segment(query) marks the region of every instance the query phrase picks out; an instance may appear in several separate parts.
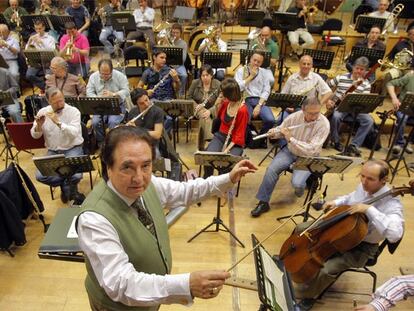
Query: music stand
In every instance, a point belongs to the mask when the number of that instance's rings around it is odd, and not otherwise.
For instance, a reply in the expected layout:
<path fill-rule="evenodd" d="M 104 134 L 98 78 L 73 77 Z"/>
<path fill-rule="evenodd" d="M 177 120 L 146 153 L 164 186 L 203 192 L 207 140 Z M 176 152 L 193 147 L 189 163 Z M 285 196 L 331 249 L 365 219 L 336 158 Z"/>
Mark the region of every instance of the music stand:
<path fill-rule="evenodd" d="M 0 67 L 7 69 L 9 68 L 9 66 L 6 62 L 2 56 L 1 54 L 0 56 Z"/>
<path fill-rule="evenodd" d="M 178 47 L 159 46 L 155 46 L 153 50 L 161 50 L 166 54 L 167 60 L 167 65 L 170 66 L 179 66 L 183 65 L 183 49 Z"/>
<path fill-rule="evenodd" d="M 284 59 L 284 39 L 288 31 L 294 31 L 299 28 L 299 19 L 295 13 L 273 12 L 272 19 L 272 29 L 280 30 L 282 34 L 282 38 L 280 46 L 279 67 L 279 78 L 278 76 L 279 92 L 280 92 L 282 88 L 283 79 Z"/>
<path fill-rule="evenodd" d="M 348 93 L 336 109 L 338 112 L 347 113 L 351 114 L 353 119 L 351 129 L 348 136 L 344 151 L 345 152 L 350 142 L 352 134 L 355 128 L 357 122 L 356 118 L 358 114 L 363 113 L 367 114 L 372 112 L 380 105 L 381 105 L 385 97 L 377 94 L 372 94 Z"/>
<path fill-rule="evenodd" d="M 67 157 L 63 154 L 58 154 L 56 155 L 49 155 L 37 157 L 33 157 L 34 164 L 43 176 L 58 176 L 64 179 L 69 186 L 69 197 L 71 200 L 72 196 L 71 177 L 77 173 L 90 172 L 95 170 L 90 156 L 88 155 L 73 156 Z"/>
<path fill-rule="evenodd" d="M 256 50 L 246 49 L 240 49 L 240 65 L 244 66 L 247 62 L 248 63 L 250 58 L 255 51 Z M 269 68 L 271 63 L 271 53 L 268 51 L 259 51 L 264 55 L 264 59 L 263 62 L 261 66 L 263 68 Z"/>
<path fill-rule="evenodd" d="M 202 64 L 208 64 L 213 68 L 215 69 L 220 68 L 226 68 L 231 66 L 232 57 L 232 53 L 230 52 L 205 52 L 201 54 L 201 60 Z"/>
<path fill-rule="evenodd" d="M 249 9 L 245 10 L 241 10 L 239 13 L 239 22 L 240 26 L 242 26 L 249 27 L 249 33 L 250 31 L 250 27 L 255 27 L 260 28 L 263 26 L 263 21 L 265 16 L 265 12 L 261 10 L 255 9 Z"/>
<path fill-rule="evenodd" d="M 27 50 L 24 50 L 23 53 L 27 61 L 28 65 L 34 68 L 40 68 L 44 69 L 45 67 L 49 67 L 51 61 L 57 54 L 55 50 L 40 50 L 31 49 Z"/>
<path fill-rule="evenodd" d="M 49 21 L 48 16 L 44 15 L 22 15 L 21 17 L 22 23 L 24 26 L 24 28 L 32 32 L 34 31 L 34 23 L 37 21 L 42 21 L 45 26 L 45 30 L 46 32 L 50 31 L 51 27 L 51 23 Z"/>
<path fill-rule="evenodd" d="M 195 104 L 194 100 L 178 99 L 163 101 L 155 100 L 151 101 L 159 107 L 164 110 L 165 113 L 173 119 L 173 141 L 174 149 L 176 149 L 176 145 L 179 141 L 179 134 L 178 136 L 179 126 L 178 119 L 180 116 L 187 119 L 194 114 L 194 108 Z M 187 133 L 187 143 L 188 141 L 188 131 Z"/>
<path fill-rule="evenodd" d="M 229 169 L 237 163 L 245 158 L 241 156 L 236 156 L 228 153 L 218 152 L 214 152 L 198 151 L 194 153 L 195 164 L 202 166 L 211 166 L 215 169 Z M 229 228 L 225 225 L 220 217 L 221 205 L 221 199 L 218 195 L 217 202 L 217 206 L 216 215 L 213 219 L 211 223 L 206 226 L 197 233 L 187 241 L 188 243 L 204 232 L 216 232 L 223 231 L 227 232 L 244 248 L 245 246 Z M 232 204 L 233 199 L 233 195 L 231 191 L 229 191 L 228 196 L 229 204 Z M 215 225 L 215 230 L 207 230 L 214 225 Z M 224 229 L 220 228 L 221 225 Z"/>
<path fill-rule="evenodd" d="M 353 46 L 352 49 L 349 59 L 349 60 L 352 64 L 357 59 L 362 56 L 364 56 L 368 58 L 370 63 L 369 66 L 371 67 L 376 64 L 377 64 L 379 59 L 383 59 L 385 54 L 385 50 L 373 49 L 362 47 Z"/>
<path fill-rule="evenodd" d="M 329 70 L 331 69 L 332 64 L 335 54 L 334 52 L 330 51 L 321 50 L 309 49 L 304 49 L 303 54 L 311 56 L 313 60 L 313 68 L 317 70 L 316 71 L 318 74 L 320 69 Z"/>
<path fill-rule="evenodd" d="M 296 109 L 300 108 L 303 102 L 306 98 L 306 96 L 297 95 L 289 94 L 275 93 L 271 93 L 266 101 L 266 105 L 269 107 L 280 108 L 281 110 L 280 114 L 282 118 L 281 122 L 283 122 L 283 115 L 287 108 L 291 108 Z M 259 167 L 263 163 L 266 158 L 271 157 L 270 155 L 272 152 L 276 152 L 277 144 L 274 144 L 273 146 L 266 154 L 261 160 L 258 165 Z"/>
<path fill-rule="evenodd" d="M 131 31 L 136 31 L 136 25 L 134 17 L 130 12 L 113 12 L 110 17 L 113 29 L 116 31 L 122 31 L 124 35 L 124 38 L 126 38 L 127 33 Z"/>
<path fill-rule="evenodd" d="M 191 7 L 181 6 L 176 6 L 173 14 L 173 18 L 175 18 L 179 20 L 179 21 L 186 20 L 191 20 L 195 17 L 194 16 L 196 9 Z"/>
<path fill-rule="evenodd" d="M 0 153 L 1 157 L 5 151 L 6 152 L 5 167 L 6 169 L 8 165 L 8 160 L 14 161 L 15 157 L 11 149 L 16 147 L 12 144 L 11 144 L 7 136 L 5 124 L 5 120 L 4 118 L 0 116 L 0 128 L 1 128 L 4 139 L 5 145 L 3 149 Z M 11 91 L 0 91 L 0 108 L 2 111 L 2 108 L 6 106 L 15 104 L 15 102 L 13 97 Z"/>
<path fill-rule="evenodd" d="M 254 260 L 255 264 L 259 298 L 262 304 L 259 310 L 283 311 L 300 310 L 295 303 L 294 293 L 289 274 L 286 270 L 282 261 L 275 256 L 272 257 L 261 244 L 258 248 L 259 241 L 253 233 L 252 236 L 252 244 L 254 251 Z"/>
<path fill-rule="evenodd" d="M 383 18 L 375 17 L 364 15 L 358 15 L 356 22 L 355 28 L 355 32 L 356 31 L 360 33 L 369 33 L 370 29 L 375 25 L 375 26 L 379 26 L 381 30 L 382 31 L 387 19 Z"/>
<path fill-rule="evenodd" d="M 59 33 L 64 33 L 65 31 L 65 23 L 74 21 L 73 17 L 69 15 L 49 15 L 48 17 L 53 28 L 55 30 Z"/>
<path fill-rule="evenodd" d="M 303 170 L 311 172 L 311 176 L 313 175 L 312 182 L 305 199 L 304 204 L 306 208 L 302 213 L 294 214 L 293 217 L 303 216 L 303 222 L 307 221 L 309 217 L 314 218 L 313 216 L 309 214 L 310 209 L 312 200 L 317 190 L 322 184 L 323 175 L 326 173 L 333 173 L 342 174 L 345 169 L 353 163 L 353 160 L 349 159 L 345 159 L 329 157 L 298 157 L 293 166 L 293 170 Z M 278 217 L 277 220 L 287 219 L 293 216 L 291 214 L 286 216 Z"/>
<path fill-rule="evenodd" d="M 104 116 L 113 115 L 118 115 L 122 113 L 120 105 L 120 98 L 116 97 L 65 97 L 65 102 L 70 105 L 75 107 L 79 110 L 81 114 L 92 115 L 101 115 L 101 122 L 104 134 L 105 135 L 106 131 L 104 119 Z"/>
<path fill-rule="evenodd" d="M 402 150 L 399 156 L 395 167 L 392 167 L 390 163 L 393 159 L 390 159 L 390 155 L 392 148 L 396 142 L 397 136 L 400 129 L 403 123 L 404 122 L 399 122 L 396 132 L 397 133 L 394 138 L 393 143 L 388 154 L 386 160 L 391 168 L 392 174 L 390 183 L 392 183 L 398 170 L 401 161 L 403 161 L 406 168 L 407 168 L 411 165 L 407 165 L 404 155 L 408 145 L 411 140 L 414 136 L 414 125 L 410 132 L 408 137 L 405 142 Z M 401 121 L 407 116 L 410 117 L 414 117 L 414 92 L 407 92 L 403 100 L 399 109 L 403 114 Z M 409 169 L 407 169 L 408 176 L 410 177 Z"/>

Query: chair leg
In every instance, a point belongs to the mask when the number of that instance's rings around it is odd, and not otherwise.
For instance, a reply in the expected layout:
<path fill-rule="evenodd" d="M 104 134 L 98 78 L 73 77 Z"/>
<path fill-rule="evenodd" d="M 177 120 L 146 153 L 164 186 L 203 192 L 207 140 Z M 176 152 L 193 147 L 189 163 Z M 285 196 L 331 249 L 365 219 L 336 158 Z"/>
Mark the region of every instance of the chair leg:
<path fill-rule="evenodd" d="M 48 186 L 50 187 L 50 192 L 52 200 L 54 200 L 54 191 L 52 186 Z"/>

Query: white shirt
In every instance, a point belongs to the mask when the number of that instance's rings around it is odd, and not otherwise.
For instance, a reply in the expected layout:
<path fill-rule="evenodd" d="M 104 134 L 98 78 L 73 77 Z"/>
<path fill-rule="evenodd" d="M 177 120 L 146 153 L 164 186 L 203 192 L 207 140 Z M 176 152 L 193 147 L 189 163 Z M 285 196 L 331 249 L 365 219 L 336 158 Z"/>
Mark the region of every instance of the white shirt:
<path fill-rule="evenodd" d="M 370 243 L 378 243 L 385 239 L 392 243 L 396 242 L 402 238 L 404 229 L 403 208 L 399 198 L 388 196 L 376 202 L 371 205 L 366 212 L 369 222 L 367 235 L 363 241 Z M 339 197 L 335 201 L 336 206 L 343 205 L 350 205 L 363 202 L 364 201 L 370 199 L 386 192 L 391 189 L 387 186 L 383 187 L 373 195 L 369 195 L 363 188 L 361 182 L 355 191 L 347 195 Z"/>
<path fill-rule="evenodd" d="M 269 97 L 270 93 L 270 83 L 267 75 L 264 68 L 259 68 L 258 72 L 255 78 L 248 83 L 245 83 L 244 79 L 246 79 L 249 75 L 248 68 L 247 66 L 243 66 L 236 71 L 235 75 L 235 79 L 239 85 L 241 92 L 246 91 L 248 97 L 259 97 L 265 100 Z"/>
<path fill-rule="evenodd" d="M 227 43 L 225 42 L 221 39 L 219 39 L 217 43 L 218 48 L 219 52 L 226 52 L 227 50 Z M 206 52 L 210 52 L 209 49 L 209 44 L 208 44 L 210 40 L 208 38 L 204 38 L 200 45 L 201 46 L 206 46 L 205 49 Z"/>
<path fill-rule="evenodd" d="M 89 260 L 99 283 L 111 299 L 129 306 L 150 306 L 175 303 L 184 304 L 192 303 L 189 281 L 190 274 L 161 275 L 149 274 L 137 271 L 129 261 L 128 256 L 125 252 L 118 235 L 114 228 L 106 218 L 94 212 L 86 212 L 79 215 L 78 224 L 79 245 Z M 151 181 L 156 189 L 163 208 L 172 208 L 191 204 L 213 195 L 222 195 L 224 191 L 229 190 L 233 185 L 230 180 L 229 174 L 218 176 L 213 176 L 207 179 L 199 178 L 183 183 L 159 177 L 152 176 Z M 132 200 L 119 195 L 130 207 Z M 113 186 L 109 183 L 108 186 L 114 190 Z"/>
<path fill-rule="evenodd" d="M 17 54 L 13 54 L 8 47 L 0 47 L 0 54 L 6 61 L 13 60 L 17 60 Z M 20 46 L 18 41 L 10 35 L 9 35 L 7 39 L 5 40 L 7 44 L 13 48 L 18 49 L 16 50 L 20 51 Z"/>
<path fill-rule="evenodd" d="M 394 30 L 394 23 L 392 22 L 390 22 L 392 18 L 392 16 L 391 12 L 387 11 L 380 13 L 379 11 L 376 11 L 369 13 L 369 16 L 381 18 L 383 18 L 387 19 L 386 23 L 384 24 L 390 23 L 387 29 L 387 32 L 393 32 Z"/>
<path fill-rule="evenodd" d="M 83 139 L 82 135 L 80 113 L 78 109 L 69 105 L 65 104 L 64 109 L 57 114 L 61 123 L 61 128 L 60 128 L 46 116 L 45 121 L 40 132 L 36 132 L 37 121 L 35 120 L 31 129 L 31 134 L 33 138 L 38 139 L 43 135 L 45 141 L 45 145 L 47 149 L 55 151 L 60 150 L 68 150 L 83 143 Z M 39 110 L 37 116 L 42 116 L 54 111 L 50 105 Z"/>
<path fill-rule="evenodd" d="M 290 94 L 301 95 L 309 97 L 318 97 L 315 95 L 324 95 L 332 91 L 331 90 L 325 81 L 321 77 L 320 75 L 312 71 L 310 71 L 308 75 L 303 78 L 299 73 L 295 73 L 290 76 L 284 86 L 281 92 L 283 94 Z"/>
<path fill-rule="evenodd" d="M 31 38 L 35 36 L 40 38 L 41 42 L 42 43 L 37 43 L 37 41 L 32 41 L 34 42 L 30 45 L 33 45 L 35 49 L 42 50 L 55 50 L 56 48 L 56 44 L 55 39 L 46 32 L 42 35 L 44 36 L 40 36 L 39 34 L 36 34 L 30 37 Z M 28 49 L 33 47 L 29 46 L 30 38 L 27 43 L 25 48 Z"/>
<path fill-rule="evenodd" d="M 146 7 L 143 14 L 140 8 L 134 9 L 133 14 L 137 28 L 144 27 L 148 27 L 152 28 L 153 26 L 154 19 L 155 15 L 155 10 L 149 7 Z"/>

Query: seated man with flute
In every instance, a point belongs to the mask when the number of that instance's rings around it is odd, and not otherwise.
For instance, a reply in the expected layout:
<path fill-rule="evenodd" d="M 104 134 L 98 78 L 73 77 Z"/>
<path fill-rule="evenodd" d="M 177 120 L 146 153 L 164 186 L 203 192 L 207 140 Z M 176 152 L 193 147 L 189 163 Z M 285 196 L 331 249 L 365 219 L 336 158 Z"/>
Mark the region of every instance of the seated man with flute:
<path fill-rule="evenodd" d="M 269 202 L 274 189 L 278 181 L 280 173 L 289 168 L 296 160 L 298 156 L 318 156 L 321 151 L 323 143 L 328 136 L 330 127 L 329 122 L 325 116 L 320 113 L 321 108 L 321 104 L 317 98 L 307 98 L 302 105 L 302 110 L 291 114 L 286 118 L 280 126 L 269 130 L 268 136 L 272 138 L 281 138 L 287 142 L 279 144 L 283 146 L 273 159 L 271 163 L 266 170 L 263 180 L 256 195 L 259 202 L 255 208 L 251 211 L 251 216 L 256 217 L 270 210 Z M 295 189 L 295 194 L 299 197 L 303 195 L 307 178 L 312 174 L 308 171 L 294 170 L 292 176 L 292 184 Z"/>

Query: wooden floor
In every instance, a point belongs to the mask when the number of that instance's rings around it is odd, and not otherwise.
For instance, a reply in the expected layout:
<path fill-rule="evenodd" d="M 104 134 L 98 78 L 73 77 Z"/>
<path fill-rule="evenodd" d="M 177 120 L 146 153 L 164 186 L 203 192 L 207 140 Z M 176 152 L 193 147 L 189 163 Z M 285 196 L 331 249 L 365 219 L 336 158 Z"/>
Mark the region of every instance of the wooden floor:
<path fill-rule="evenodd" d="M 207 269 L 227 269 L 251 248 L 250 236 L 253 232 L 259 239 L 264 239 L 278 224 L 276 217 L 290 213 L 301 205 L 302 200 L 295 199 L 290 183 L 290 175 L 282 176 L 273 195 L 271 202 L 271 211 L 256 219 L 250 217 L 250 210 L 256 205 L 255 193 L 270 160 L 267 159 L 256 174 L 244 178 L 241 184 L 239 197 L 235 199 L 234 209 L 230 211 L 227 206 L 222 209 L 222 219 L 246 245 L 245 249 L 235 244 L 225 232 L 204 233 L 192 242 L 187 244 L 188 239 L 211 221 L 216 212 L 216 198 L 211 198 L 199 206 L 192 206 L 187 213 L 170 228 L 170 232 L 173 255 L 173 273 L 179 273 Z M 0 253 L 0 310 L 88 310 L 88 302 L 83 283 L 85 272 L 84 264 L 42 259 L 38 259 L 37 252 L 44 234 L 41 222 L 32 219 L 27 222 L 26 232 L 27 244 L 21 247 L 13 247 L 14 259 L 6 253 Z M 379 285 L 392 276 L 400 274 L 399 267 L 403 266 L 414 268 L 411 248 L 414 240 L 413 223 L 413 198 L 408 196 L 403 198 L 406 221 L 406 230 L 404 239 L 394 255 L 383 254 L 378 263 L 373 269 L 378 275 Z M 316 304 L 314 310 L 351 310 L 353 298 L 360 303 L 368 301 L 371 284 L 368 276 L 347 274 L 343 276 L 334 286 L 335 290 L 342 289 L 363 294 L 344 294 L 328 292 L 320 302 Z M 198 310 L 257 310 L 259 306 L 258 294 L 251 291 L 229 287 L 225 287 L 219 297 L 213 300 L 196 300 L 191 309 Z M 46 207 L 44 214 L 48 223 L 52 222 L 57 209 L 67 208 L 59 199 L 51 200 L 48 187 L 34 181 L 34 165 L 29 155 L 24 153 L 19 156 L 21 166 L 32 177 Z M 352 191 L 358 183 L 358 167 L 345 175 L 343 182 L 338 175 L 325 175 L 324 184 L 329 184 L 328 197 L 331 198 Z M 293 228 L 293 223 L 289 223 L 264 244 L 270 253 L 277 254 L 281 245 Z M 195 131 L 192 132 L 190 143 L 184 143 L 185 135 L 182 131 L 178 150 L 187 164 L 195 168 L 192 154 L 195 149 Z M 256 278 L 252 255 L 233 270 L 235 276 L 251 279 Z M 266 149 L 254 150 L 246 149 L 246 153 L 255 164 L 265 155 Z M 410 180 L 405 171 L 400 171 L 393 185 L 402 185 Z M 398 305 L 397 310 L 414 310 L 413 302 L 409 300 Z M 86 194 L 90 191 L 88 178 L 84 177 L 79 188 Z M 187 310 L 182 306 L 164 306 L 161 310 Z M 376 157 L 385 158 L 385 150 L 376 153 Z M 334 149 L 326 149 L 323 154 L 334 154 Z M 368 150 L 364 149 L 364 156 L 368 157 Z M 34 153 L 40 155 L 45 152 L 41 150 Z M 59 190 L 55 195 L 59 198 Z M 410 156 L 407 161 L 413 160 Z"/>

